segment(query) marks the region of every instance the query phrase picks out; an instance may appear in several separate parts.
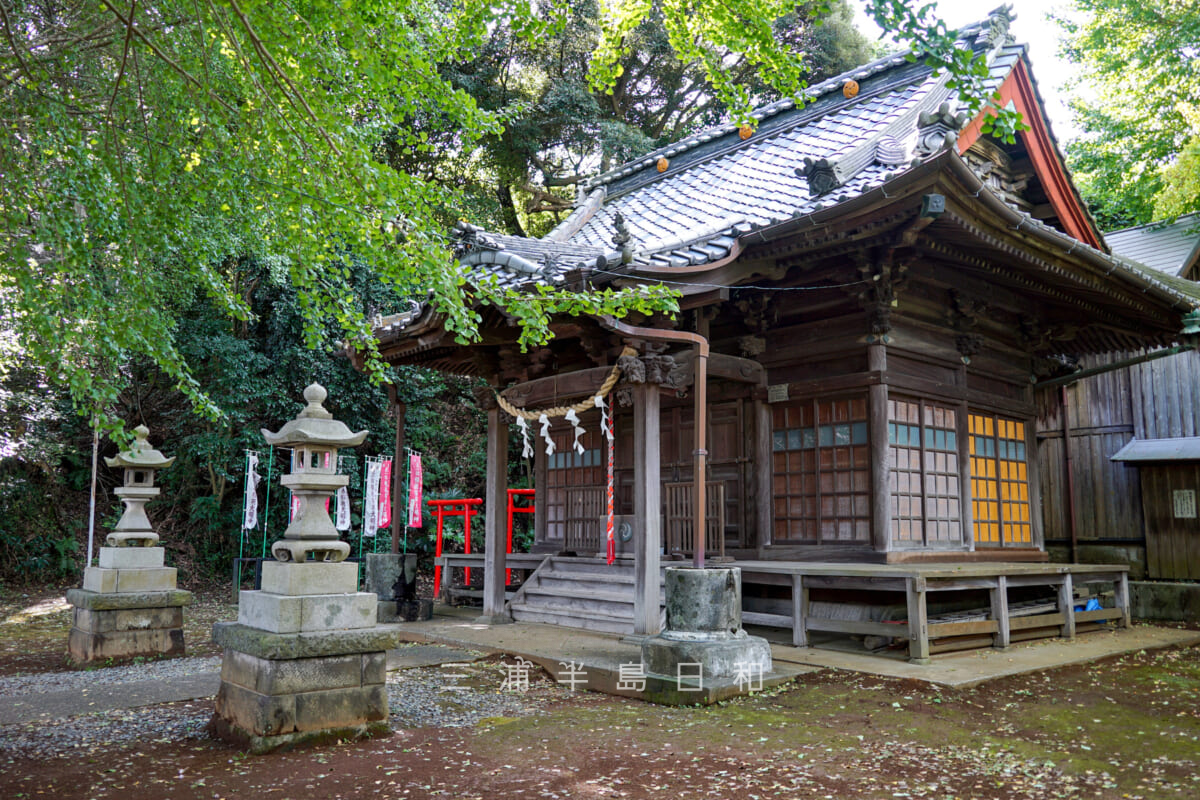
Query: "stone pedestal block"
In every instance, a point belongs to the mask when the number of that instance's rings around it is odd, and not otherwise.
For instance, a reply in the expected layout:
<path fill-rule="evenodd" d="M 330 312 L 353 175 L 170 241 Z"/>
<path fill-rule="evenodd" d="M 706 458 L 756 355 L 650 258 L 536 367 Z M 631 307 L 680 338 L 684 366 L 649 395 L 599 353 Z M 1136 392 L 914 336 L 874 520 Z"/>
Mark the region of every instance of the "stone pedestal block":
<path fill-rule="evenodd" d="M 299 563 L 267 561 L 262 564 L 261 585 L 262 592 L 291 596 L 353 593 L 358 591 L 358 564 L 351 562 L 313 562 Z"/>
<path fill-rule="evenodd" d="M 193 602 L 191 593 L 177 590 L 157 592 L 106 594 L 72 588 L 67 595 L 68 601 L 74 605 L 73 623 L 68 640 L 68 655 L 75 663 L 86 664 L 109 659 L 120 660 L 138 657 L 153 658 L 182 656 L 186 654 L 183 630 L 183 607 Z"/>
<path fill-rule="evenodd" d="M 374 629 L 309 633 L 271 633 L 241 624 L 221 623 L 214 626 L 213 639 L 224 648 L 221 683 L 215 702 L 215 713 L 210 728 L 215 735 L 259 753 L 296 745 L 304 741 L 337 738 L 355 738 L 386 730 L 388 707 L 386 685 L 386 650 L 396 645 L 400 635 Z"/>
<path fill-rule="evenodd" d="M 157 568 L 163 568 L 165 564 L 165 550 L 161 547 L 99 547 L 99 568 L 106 569 Z"/>
<path fill-rule="evenodd" d="M 378 606 L 378 623 L 392 623 L 422 621 L 433 619 L 433 601 L 429 599 L 418 599 L 409 601 L 379 601 Z"/>
<path fill-rule="evenodd" d="M 364 590 L 375 593 L 379 598 L 381 602 L 395 598 L 397 585 L 400 581 L 404 571 L 406 555 L 390 553 L 372 553 L 366 555 Z M 412 558 L 416 558 L 415 553 Z"/>
<path fill-rule="evenodd" d="M 172 590 L 176 588 L 176 569 L 167 567 L 133 568 L 117 568 L 87 567 L 84 574 L 83 589 L 99 593 L 136 593 Z M 116 549 L 132 549 L 130 548 L 112 548 Z"/>
<path fill-rule="evenodd" d="M 748 636 L 741 626 L 741 577 L 739 568 L 694 569 L 673 567 L 666 570 L 665 580 L 667 615 L 667 628 L 662 634 L 647 638 L 642 645 L 642 659 L 646 673 L 670 678 L 701 681 L 705 686 L 735 682 L 751 690 L 772 672 L 773 666 L 769 643 L 764 638 Z"/>
<path fill-rule="evenodd" d="M 238 622 L 251 627 L 276 633 L 291 633 L 315 631 L 348 630 L 373 627 L 376 623 L 376 595 L 368 593 L 310 595 L 291 596 L 248 590 L 240 593 Z"/>

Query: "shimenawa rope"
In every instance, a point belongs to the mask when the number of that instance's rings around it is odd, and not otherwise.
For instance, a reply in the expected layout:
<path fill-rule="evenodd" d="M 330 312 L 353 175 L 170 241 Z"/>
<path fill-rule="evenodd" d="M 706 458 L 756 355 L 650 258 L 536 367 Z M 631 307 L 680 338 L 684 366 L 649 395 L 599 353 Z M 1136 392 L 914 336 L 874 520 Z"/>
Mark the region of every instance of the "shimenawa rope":
<path fill-rule="evenodd" d="M 620 379 L 620 370 L 619 366 L 614 365 L 608 376 L 596 392 L 587 399 L 570 406 L 557 406 L 539 410 L 531 411 L 519 408 L 509 402 L 497 391 L 496 396 L 500 408 L 511 416 L 533 421 L 539 420 L 543 415 L 547 417 L 564 417 L 569 411 L 574 411 L 578 414 L 595 407 L 594 398 L 606 396 L 613 388 Z M 621 357 L 636 355 L 636 351 L 631 347 L 626 346 L 621 353 Z"/>

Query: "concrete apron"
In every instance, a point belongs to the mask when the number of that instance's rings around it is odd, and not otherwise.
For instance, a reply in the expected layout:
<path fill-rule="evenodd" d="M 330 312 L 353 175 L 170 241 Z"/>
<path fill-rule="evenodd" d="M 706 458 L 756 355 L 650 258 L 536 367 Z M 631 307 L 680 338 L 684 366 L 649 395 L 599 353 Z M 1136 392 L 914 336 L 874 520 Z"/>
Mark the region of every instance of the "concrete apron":
<path fill-rule="evenodd" d="M 1200 632 L 1140 625 L 1127 630 L 1098 631 L 1080 635 L 1076 640 L 1047 639 L 1018 643 L 1005 650 L 987 649 L 935 655 L 927 666 L 875 654 L 817 647 L 799 648 L 772 642 L 773 674 L 764 678 L 764 690 L 823 669 L 841 669 L 888 677 L 920 680 L 937 685 L 965 688 L 1000 678 L 1094 661 L 1136 651 L 1200 645 Z M 639 663 L 642 639 L 536 623 L 519 622 L 498 627 L 476 623 L 477 609 L 438 606 L 432 621 L 383 626 L 397 632 L 403 641 L 437 643 L 518 656 L 545 668 L 558 682 L 604 693 L 667 704 L 708 704 L 746 692 L 737 690 L 721 692 L 710 686 L 699 692 L 666 692 L 649 680 L 644 692 L 618 688 L 621 664 Z M 587 674 L 587 684 L 579 683 L 580 671 Z"/>

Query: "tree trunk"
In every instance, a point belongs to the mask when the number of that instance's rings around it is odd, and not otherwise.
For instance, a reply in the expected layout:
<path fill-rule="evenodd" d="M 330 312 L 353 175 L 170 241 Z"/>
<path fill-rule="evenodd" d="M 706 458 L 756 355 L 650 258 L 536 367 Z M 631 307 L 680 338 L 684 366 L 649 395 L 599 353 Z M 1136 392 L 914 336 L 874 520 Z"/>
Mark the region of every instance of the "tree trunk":
<path fill-rule="evenodd" d="M 502 215 L 506 228 L 511 235 L 525 237 L 526 235 L 518 216 L 512 193 L 512 187 L 505 181 L 497 188 L 497 195 L 501 208 Z"/>

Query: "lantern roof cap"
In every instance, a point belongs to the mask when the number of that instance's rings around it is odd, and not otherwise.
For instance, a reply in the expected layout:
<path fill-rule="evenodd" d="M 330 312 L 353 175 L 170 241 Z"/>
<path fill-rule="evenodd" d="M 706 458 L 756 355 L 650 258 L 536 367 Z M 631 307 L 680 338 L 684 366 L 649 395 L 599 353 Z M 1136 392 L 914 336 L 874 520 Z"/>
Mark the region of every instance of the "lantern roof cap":
<path fill-rule="evenodd" d="M 353 432 L 342 422 L 334 419 L 332 414 L 322 407 L 327 395 L 327 389 L 315 382 L 304 389 L 304 397 L 307 404 L 295 419 L 288 421 L 276 434 L 262 428 L 261 433 L 271 446 L 289 447 L 304 445 L 318 445 L 332 447 L 352 447 L 361 444 L 366 438 L 368 431 Z"/>
<path fill-rule="evenodd" d="M 128 468 L 146 468 L 153 469 L 169 467 L 174 461 L 174 457 L 167 458 L 159 451 L 151 446 L 147 440 L 149 429 L 144 425 L 139 425 L 134 430 L 134 443 L 129 450 L 120 452 L 113 458 L 105 458 L 105 464 L 111 468 L 123 467 Z"/>

